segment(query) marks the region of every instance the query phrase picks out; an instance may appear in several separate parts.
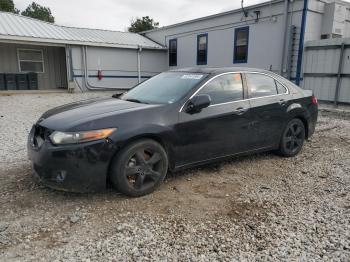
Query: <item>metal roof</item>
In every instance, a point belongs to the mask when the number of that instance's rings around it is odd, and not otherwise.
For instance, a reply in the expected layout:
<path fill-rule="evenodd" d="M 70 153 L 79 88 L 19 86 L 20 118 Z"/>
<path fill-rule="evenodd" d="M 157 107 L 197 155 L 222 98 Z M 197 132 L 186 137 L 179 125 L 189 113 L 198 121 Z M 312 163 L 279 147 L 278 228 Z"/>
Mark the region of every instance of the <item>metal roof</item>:
<path fill-rule="evenodd" d="M 125 48 L 138 48 L 138 46 L 147 49 L 163 49 L 166 48 L 153 41 L 139 34 L 127 32 L 114 31 L 94 29 L 67 27 L 45 22 L 35 19 L 11 13 L 4 12 L 0 12 L 0 40 L 24 41 L 33 42 L 64 44 L 70 44 L 96 46 L 116 47 Z"/>

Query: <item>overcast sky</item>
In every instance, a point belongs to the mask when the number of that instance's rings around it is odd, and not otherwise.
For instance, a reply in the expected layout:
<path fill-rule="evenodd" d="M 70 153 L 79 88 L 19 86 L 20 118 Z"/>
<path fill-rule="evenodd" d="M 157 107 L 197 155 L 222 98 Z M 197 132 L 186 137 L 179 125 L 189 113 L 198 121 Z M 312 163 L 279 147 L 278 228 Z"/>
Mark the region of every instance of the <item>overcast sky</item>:
<path fill-rule="evenodd" d="M 160 26 L 163 26 L 224 11 L 235 9 L 240 7 L 240 0 L 175 0 L 171 1 L 167 0 L 35 0 L 39 4 L 50 7 L 55 19 L 55 23 L 61 25 L 80 27 L 95 28 L 125 31 L 130 23 L 130 20 L 134 17 L 150 16 L 160 23 Z M 30 4 L 33 0 L 14 0 L 16 7 L 22 11 Z M 245 0 L 245 5 L 249 5 L 264 2 L 264 0 Z"/>

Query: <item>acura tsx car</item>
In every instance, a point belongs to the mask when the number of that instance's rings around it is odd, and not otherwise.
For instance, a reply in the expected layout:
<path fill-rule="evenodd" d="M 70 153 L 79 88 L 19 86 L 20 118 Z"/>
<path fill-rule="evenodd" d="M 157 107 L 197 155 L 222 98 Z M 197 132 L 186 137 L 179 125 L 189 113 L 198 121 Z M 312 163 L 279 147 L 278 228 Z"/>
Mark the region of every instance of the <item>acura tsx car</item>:
<path fill-rule="evenodd" d="M 92 99 L 60 106 L 44 113 L 30 131 L 28 142 L 28 154 L 33 166 L 34 176 L 50 187 L 63 190 L 81 192 L 96 191 L 104 189 L 109 181 L 118 191 L 130 196 L 142 196 L 155 190 L 163 180 L 168 172 L 221 160 L 235 156 L 266 151 L 275 151 L 286 157 L 292 157 L 299 153 L 305 140 L 311 137 L 314 133 L 318 112 L 317 100 L 310 91 L 302 89 L 280 76 L 271 72 L 257 69 L 239 68 L 189 68 L 160 73 L 123 94 L 106 98 Z"/>

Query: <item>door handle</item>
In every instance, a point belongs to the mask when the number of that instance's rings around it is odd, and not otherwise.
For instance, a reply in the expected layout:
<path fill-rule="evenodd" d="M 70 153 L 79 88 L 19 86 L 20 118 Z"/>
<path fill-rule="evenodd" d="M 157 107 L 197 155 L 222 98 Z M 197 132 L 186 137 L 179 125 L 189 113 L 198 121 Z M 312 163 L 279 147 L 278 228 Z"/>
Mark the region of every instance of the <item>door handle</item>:
<path fill-rule="evenodd" d="M 240 107 L 236 109 L 232 112 L 237 115 L 242 115 L 248 111 L 250 109 L 246 108 Z"/>
<path fill-rule="evenodd" d="M 279 102 L 280 105 L 282 106 L 286 106 L 287 105 L 287 101 L 285 99 L 281 99 Z"/>

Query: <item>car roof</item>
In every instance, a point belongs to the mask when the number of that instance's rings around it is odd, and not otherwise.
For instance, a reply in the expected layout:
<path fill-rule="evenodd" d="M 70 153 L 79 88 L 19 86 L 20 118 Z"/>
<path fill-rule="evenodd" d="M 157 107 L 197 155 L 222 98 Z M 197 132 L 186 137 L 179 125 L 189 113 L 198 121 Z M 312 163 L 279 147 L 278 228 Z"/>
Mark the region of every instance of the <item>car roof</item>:
<path fill-rule="evenodd" d="M 210 67 L 202 67 L 204 68 L 196 67 L 188 67 L 190 68 L 186 68 L 170 70 L 170 72 L 183 72 L 194 73 L 213 74 L 218 74 L 230 72 L 234 72 L 238 71 L 238 72 L 242 71 L 247 72 L 256 72 L 271 73 L 271 72 L 266 70 L 254 68 L 242 67 L 224 67 L 220 68 Z"/>

